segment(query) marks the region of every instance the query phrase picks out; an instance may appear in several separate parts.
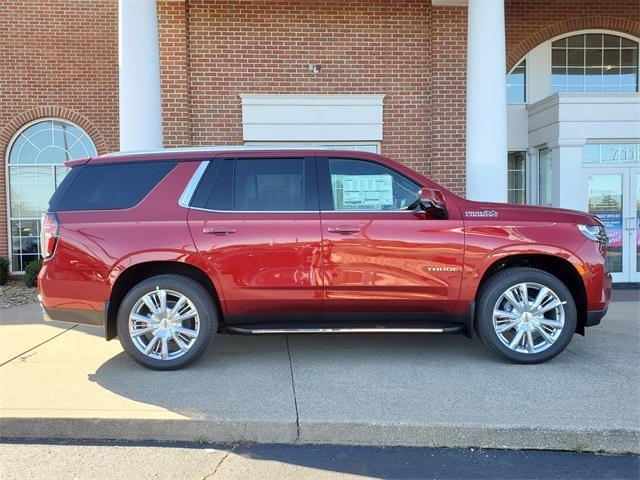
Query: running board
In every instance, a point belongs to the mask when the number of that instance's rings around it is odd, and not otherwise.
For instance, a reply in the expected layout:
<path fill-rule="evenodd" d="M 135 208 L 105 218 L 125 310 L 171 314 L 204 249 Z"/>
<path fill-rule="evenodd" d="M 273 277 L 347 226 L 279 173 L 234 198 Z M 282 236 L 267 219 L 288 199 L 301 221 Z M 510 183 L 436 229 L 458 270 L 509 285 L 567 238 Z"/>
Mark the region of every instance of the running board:
<path fill-rule="evenodd" d="M 223 330 L 229 333 L 258 335 L 263 334 L 310 334 L 355 333 L 458 333 L 464 333 L 465 329 L 465 325 L 454 325 L 456 326 L 432 327 L 352 327 L 322 328 L 251 328 L 231 326 L 225 326 Z"/>

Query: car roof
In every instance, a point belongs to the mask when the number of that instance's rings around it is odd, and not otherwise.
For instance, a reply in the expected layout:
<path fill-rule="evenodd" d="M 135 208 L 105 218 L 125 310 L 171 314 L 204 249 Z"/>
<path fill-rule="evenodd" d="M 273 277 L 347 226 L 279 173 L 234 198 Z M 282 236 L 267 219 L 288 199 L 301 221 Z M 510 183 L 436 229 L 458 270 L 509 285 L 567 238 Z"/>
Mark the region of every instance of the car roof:
<path fill-rule="evenodd" d="M 367 152 L 348 150 L 325 149 L 314 147 L 297 146 L 293 147 L 273 146 L 243 146 L 218 146 L 175 148 L 166 148 L 153 150 L 114 152 L 94 157 L 69 161 L 64 164 L 70 167 L 87 163 L 96 164 L 137 161 L 168 160 L 187 161 L 214 158 L 221 155 L 246 156 L 254 156 L 258 155 L 267 157 L 282 156 L 338 156 L 345 157 L 378 159 L 383 158 L 379 155 Z"/>

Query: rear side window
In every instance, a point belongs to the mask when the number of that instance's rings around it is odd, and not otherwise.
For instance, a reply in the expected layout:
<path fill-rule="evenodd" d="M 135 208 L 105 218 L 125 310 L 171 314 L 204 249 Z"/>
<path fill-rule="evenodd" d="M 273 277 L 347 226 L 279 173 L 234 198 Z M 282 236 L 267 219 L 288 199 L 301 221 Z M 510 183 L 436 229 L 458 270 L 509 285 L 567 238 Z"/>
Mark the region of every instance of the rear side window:
<path fill-rule="evenodd" d="M 60 192 L 53 196 L 50 202 L 50 211 L 100 210 L 123 209 L 133 207 L 143 199 L 175 166 L 175 162 L 146 162 L 142 163 L 117 163 L 102 165 L 85 165 L 72 168 L 73 175 L 69 174 L 58 188 Z"/>
<path fill-rule="evenodd" d="M 228 159 L 223 162 L 204 207 L 209 210 L 224 211 L 263 212 L 318 210 L 317 188 L 314 159 L 293 158 L 289 159 Z"/>

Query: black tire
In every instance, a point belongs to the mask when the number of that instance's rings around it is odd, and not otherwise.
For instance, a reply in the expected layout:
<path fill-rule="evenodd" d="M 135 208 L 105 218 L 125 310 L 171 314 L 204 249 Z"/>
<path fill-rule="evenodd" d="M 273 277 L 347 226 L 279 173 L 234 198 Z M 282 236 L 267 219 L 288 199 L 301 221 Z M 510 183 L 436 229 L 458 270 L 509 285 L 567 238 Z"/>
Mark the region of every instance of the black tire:
<path fill-rule="evenodd" d="M 194 362 L 203 354 L 212 336 L 218 330 L 218 317 L 217 310 L 209 292 L 200 284 L 193 279 L 179 275 L 168 274 L 155 276 L 142 281 L 130 290 L 123 300 L 118 310 L 117 323 L 118 337 L 125 351 L 138 363 L 148 368 L 156 370 L 174 370 L 182 368 Z M 129 317 L 135 304 L 146 294 L 159 288 L 177 292 L 188 298 L 196 309 L 199 320 L 199 332 L 193 343 L 187 352 L 176 358 L 163 359 L 147 356 L 135 346 L 129 332 Z"/>
<path fill-rule="evenodd" d="M 570 342 L 576 329 L 577 313 L 575 302 L 571 293 L 564 283 L 550 273 L 533 268 L 518 267 L 501 271 L 488 279 L 479 292 L 475 317 L 475 329 L 482 342 L 491 350 L 501 356 L 513 362 L 525 364 L 532 364 L 544 362 L 553 358 L 563 351 Z M 555 293 L 560 301 L 564 302 L 564 325 L 557 339 L 545 350 L 533 353 L 526 353 L 515 351 L 501 341 L 494 328 L 493 321 L 493 312 L 497 302 L 505 291 L 511 287 L 524 282 L 535 283 L 547 287 Z"/>

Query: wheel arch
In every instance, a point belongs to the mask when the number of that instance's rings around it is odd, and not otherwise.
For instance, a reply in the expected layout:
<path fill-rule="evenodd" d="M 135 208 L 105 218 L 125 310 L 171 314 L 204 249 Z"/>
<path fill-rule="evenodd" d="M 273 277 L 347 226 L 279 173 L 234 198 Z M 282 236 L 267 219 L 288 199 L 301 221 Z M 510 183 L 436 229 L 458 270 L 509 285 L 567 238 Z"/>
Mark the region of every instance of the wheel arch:
<path fill-rule="evenodd" d="M 113 284 L 105 321 L 105 339 L 110 340 L 117 336 L 116 321 L 119 308 L 122 301 L 131 288 L 144 279 L 157 275 L 168 274 L 181 275 L 193 279 L 202 285 L 211 296 L 218 311 L 219 318 L 222 319 L 222 312 L 219 295 L 210 277 L 201 269 L 193 265 L 183 262 L 162 260 L 164 261 L 148 261 L 135 264 L 122 271 Z"/>
<path fill-rule="evenodd" d="M 586 323 L 587 313 L 587 299 L 585 287 L 579 272 L 571 262 L 563 257 L 545 254 L 535 253 L 537 254 L 515 254 L 503 257 L 494 261 L 484 272 L 478 285 L 476 293 L 475 300 L 477 301 L 484 285 L 488 279 L 497 273 L 509 268 L 524 267 L 535 268 L 544 271 L 553 275 L 565 284 L 570 291 L 575 301 L 577 313 L 576 333 L 583 335 Z"/>

